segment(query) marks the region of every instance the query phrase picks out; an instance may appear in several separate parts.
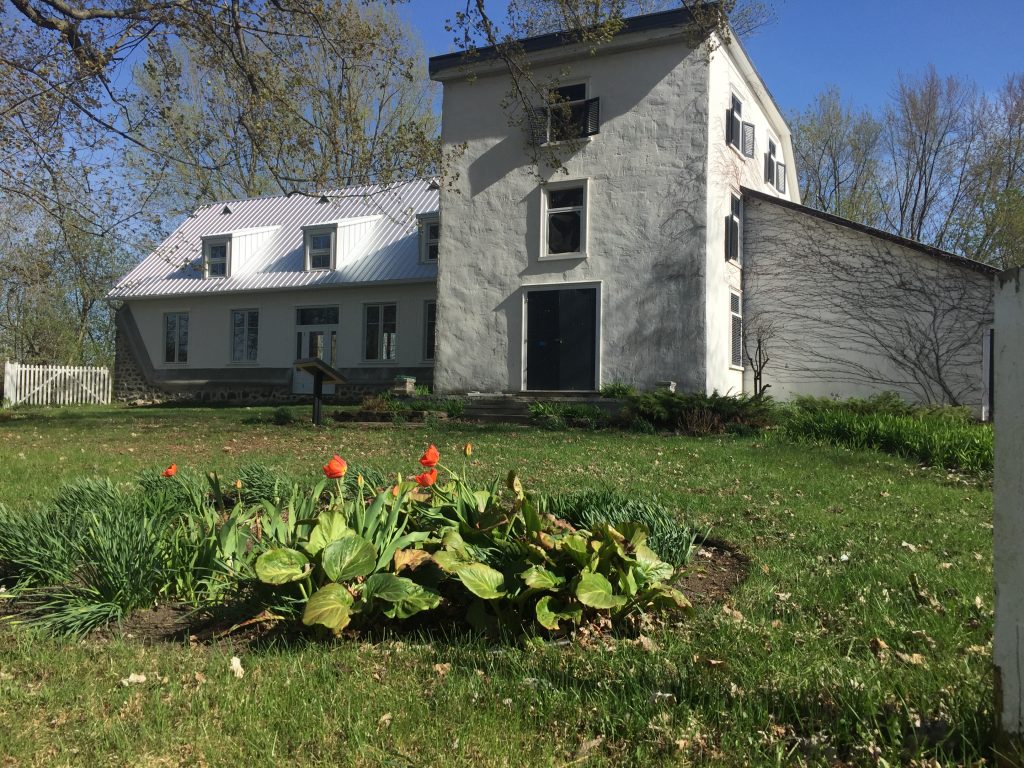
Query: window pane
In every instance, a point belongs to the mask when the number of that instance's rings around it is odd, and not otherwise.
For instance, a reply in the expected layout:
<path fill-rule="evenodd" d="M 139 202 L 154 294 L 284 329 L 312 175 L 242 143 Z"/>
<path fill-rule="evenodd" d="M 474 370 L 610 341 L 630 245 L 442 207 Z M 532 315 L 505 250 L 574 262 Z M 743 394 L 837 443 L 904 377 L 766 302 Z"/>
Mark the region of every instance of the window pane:
<path fill-rule="evenodd" d="M 331 235 L 328 233 L 322 233 L 318 234 L 310 234 L 310 250 L 329 250 L 331 246 Z"/>
<path fill-rule="evenodd" d="M 311 358 L 322 358 L 324 349 L 323 342 L 323 332 L 315 331 L 308 334 L 308 351 L 307 356 Z"/>
<path fill-rule="evenodd" d="M 187 313 L 180 313 L 178 316 L 177 362 L 187 362 L 188 358 L 188 323 L 189 317 Z"/>
<path fill-rule="evenodd" d="M 310 269 L 314 269 L 323 270 L 330 269 L 331 265 L 330 254 L 329 252 L 323 252 L 319 253 L 311 253 L 310 258 Z"/>
<path fill-rule="evenodd" d="M 557 213 L 548 214 L 548 252 L 553 254 L 564 253 L 575 253 L 580 251 L 581 235 L 581 214 L 577 211 Z"/>
<path fill-rule="evenodd" d="M 372 323 L 368 320 L 366 326 L 366 331 L 364 347 L 364 357 L 368 360 L 374 360 L 378 359 L 380 338 L 379 333 L 379 325 Z"/>
<path fill-rule="evenodd" d="M 245 313 L 240 311 L 232 311 L 232 361 L 242 361 L 244 358 L 245 340 Z"/>
<path fill-rule="evenodd" d="M 582 206 L 584 199 L 584 191 L 582 187 L 557 190 L 552 190 L 548 192 L 548 207 L 551 209 Z"/>
<path fill-rule="evenodd" d="M 175 362 L 176 332 L 176 315 L 165 315 L 165 349 L 164 362 Z"/>
<path fill-rule="evenodd" d="M 227 249 L 226 244 L 215 244 L 210 246 L 209 251 L 209 257 L 211 261 L 220 260 L 226 260 L 226 251 Z"/>
<path fill-rule="evenodd" d="M 258 330 L 259 326 L 258 315 L 258 311 L 248 311 L 248 317 L 246 351 L 246 359 L 250 361 L 256 361 L 258 356 Z"/>
<path fill-rule="evenodd" d="M 388 304 L 383 306 L 383 320 L 386 330 L 390 324 L 392 331 L 396 320 L 396 304 Z"/>
<path fill-rule="evenodd" d="M 586 85 L 582 82 L 581 84 L 567 85 L 552 89 L 552 93 L 558 100 L 573 101 L 582 100 L 586 98 Z"/>
<path fill-rule="evenodd" d="M 426 305 L 425 315 L 424 360 L 433 360 L 435 355 L 436 337 L 436 302 L 428 302 Z"/>
<path fill-rule="evenodd" d="M 432 261 L 438 261 L 439 245 L 436 243 L 432 243 L 427 245 L 427 260 Z"/>
<path fill-rule="evenodd" d="M 227 266 L 225 261 L 211 261 L 208 264 L 208 274 L 212 277 L 225 277 Z"/>
<path fill-rule="evenodd" d="M 427 225 L 427 236 L 428 240 L 437 240 L 439 237 L 439 223 L 432 223 Z"/>
<path fill-rule="evenodd" d="M 741 203 L 740 198 L 732 195 L 731 202 L 731 211 L 733 216 L 739 217 L 741 212 Z"/>
<path fill-rule="evenodd" d="M 297 309 L 296 325 L 338 325 L 339 311 L 338 307 L 310 307 Z"/>

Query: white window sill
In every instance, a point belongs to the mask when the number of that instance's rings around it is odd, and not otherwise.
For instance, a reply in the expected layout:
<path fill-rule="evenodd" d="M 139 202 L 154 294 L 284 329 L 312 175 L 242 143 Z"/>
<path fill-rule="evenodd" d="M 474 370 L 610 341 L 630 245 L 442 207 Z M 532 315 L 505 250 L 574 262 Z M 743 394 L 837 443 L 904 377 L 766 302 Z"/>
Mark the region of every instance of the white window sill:
<path fill-rule="evenodd" d="M 363 360 L 358 364 L 361 366 L 396 366 L 400 364 L 397 360 Z"/>
<path fill-rule="evenodd" d="M 231 367 L 247 367 L 251 368 L 260 366 L 260 361 L 230 361 L 226 364 Z"/>
<path fill-rule="evenodd" d="M 578 252 L 576 253 L 554 254 L 546 254 L 538 257 L 538 261 L 546 261 L 585 260 L 589 258 L 587 252 Z"/>
<path fill-rule="evenodd" d="M 737 366 L 730 364 L 729 369 L 732 371 L 740 372 L 741 373 L 745 372 L 745 368 L 741 366 Z"/>
<path fill-rule="evenodd" d="M 583 144 L 590 143 L 598 134 L 594 134 L 594 135 L 572 139 L 567 139 L 555 141 L 549 141 L 539 145 L 540 148 L 556 148 L 561 146 L 570 145 L 574 143 Z"/>

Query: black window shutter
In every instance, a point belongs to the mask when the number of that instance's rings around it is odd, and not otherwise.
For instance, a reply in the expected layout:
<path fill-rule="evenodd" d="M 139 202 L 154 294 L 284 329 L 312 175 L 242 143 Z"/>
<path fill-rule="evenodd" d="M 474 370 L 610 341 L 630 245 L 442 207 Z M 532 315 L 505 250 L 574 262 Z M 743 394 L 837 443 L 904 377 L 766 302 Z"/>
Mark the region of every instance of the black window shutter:
<path fill-rule="evenodd" d="M 592 136 L 598 134 L 600 130 L 600 115 L 599 98 L 595 97 L 584 102 L 584 114 L 585 116 L 583 136 Z"/>
<path fill-rule="evenodd" d="M 547 107 L 538 107 L 529 111 L 526 117 L 526 123 L 525 127 L 529 141 L 532 145 L 538 146 L 548 142 L 548 123 L 549 111 Z"/>
<path fill-rule="evenodd" d="M 733 234 L 733 217 L 730 215 L 725 217 L 725 257 L 727 261 L 734 258 L 733 251 L 734 246 L 732 232 Z"/>
<path fill-rule="evenodd" d="M 753 124 L 744 122 L 742 125 L 742 152 L 747 157 L 752 159 L 755 155 L 755 129 Z"/>
<path fill-rule="evenodd" d="M 786 193 L 786 167 L 784 163 L 777 163 L 776 180 L 776 187 L 780 193 Z"/>
<path fill-rule="evenodd" d="M 734 143 L 733 130 L 733 109 L 728 109 L 726 113 L 726 143 L 730 144 Z"/>
<path fill-rule="evenodd" d="M 730 226 L 730 239 L 732 251 L 731 258 L 739 262 L 740 254 L 740 243 L 739 222 L 736 217 L 731 217 Z"/>
<path fill-rule="evenodd" d="M 742 321 L 740 317 L 733 315 L 732 320 L 731 361 L 733 366 L 739 367 L 743 367 L 742 340 Z"/>
<path fill-rule="evenodd" d="M 775 161 L 770 153 L 765 153 L 765 167 L 764 172 L 766 183 L 775 184 Z"/>

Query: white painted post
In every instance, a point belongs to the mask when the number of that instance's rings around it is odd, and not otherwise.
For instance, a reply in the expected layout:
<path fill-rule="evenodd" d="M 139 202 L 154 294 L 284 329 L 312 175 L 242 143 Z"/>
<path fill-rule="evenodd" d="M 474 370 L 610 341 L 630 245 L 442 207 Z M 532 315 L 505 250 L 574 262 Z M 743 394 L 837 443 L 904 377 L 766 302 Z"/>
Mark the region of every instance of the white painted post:
<path fill-rule="evenodd" d="M 995 438 L 994 519 L 994 566 L 996 595 L 994 653 L 997 726 L 1000 733 L 997 762 L 1007 766 L 1024 764 L 1024 692 L 1021 681 L 1024 676 L 1024 270 L 1016 268 L 1002 273 L 996 277 L 994 351 Z"/>

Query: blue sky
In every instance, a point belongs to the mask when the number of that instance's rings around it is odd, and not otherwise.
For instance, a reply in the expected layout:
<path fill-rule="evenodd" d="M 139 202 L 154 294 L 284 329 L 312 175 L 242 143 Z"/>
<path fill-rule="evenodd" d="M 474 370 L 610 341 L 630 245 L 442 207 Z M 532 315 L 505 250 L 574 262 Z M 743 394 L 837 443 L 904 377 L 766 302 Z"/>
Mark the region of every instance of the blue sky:
<path fill-rule="evenodd" d="M 1024 0 L 773 0 L 768 0 L 776 15 L 776 21 L 742 42 L 783 111 L 802 110 L 825 85 L 834 84 L 853 105 L 876 109 L 885 102 L 900 71 L 914 76 L 933 63 L 940 75 L 958 75 L 972 79 L 986 92 L 995 92 L 1008 74 L 1024 71 Z M 453 51 L 452 34 L 444 31 L 444 22 L 459 8 L 465 8 L 465 0 L 412 0 L 398 11 L 420 33 L 428 56 Z M 497 10 L 502 0 L 488 0 Z"/>

